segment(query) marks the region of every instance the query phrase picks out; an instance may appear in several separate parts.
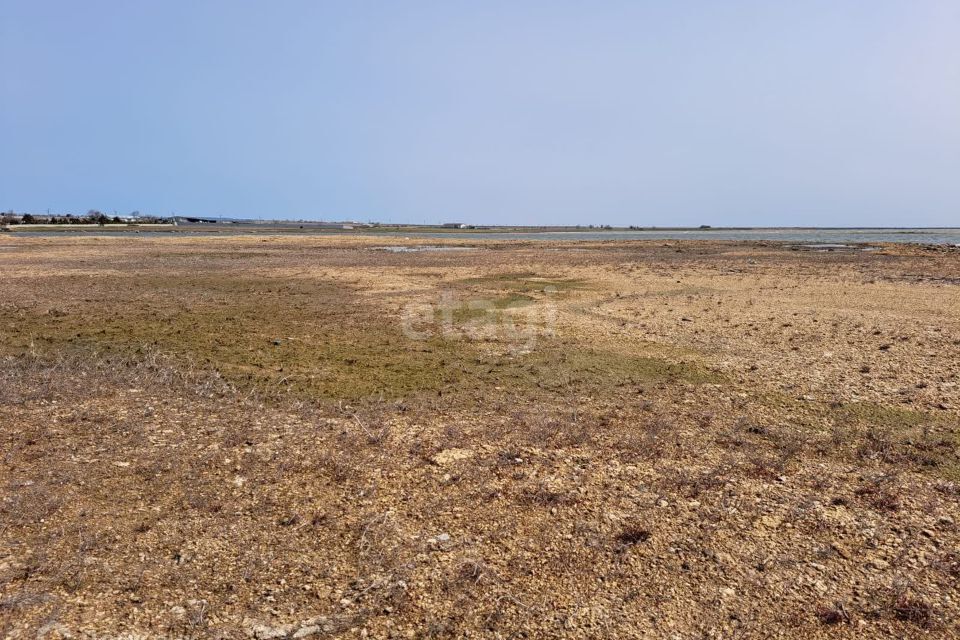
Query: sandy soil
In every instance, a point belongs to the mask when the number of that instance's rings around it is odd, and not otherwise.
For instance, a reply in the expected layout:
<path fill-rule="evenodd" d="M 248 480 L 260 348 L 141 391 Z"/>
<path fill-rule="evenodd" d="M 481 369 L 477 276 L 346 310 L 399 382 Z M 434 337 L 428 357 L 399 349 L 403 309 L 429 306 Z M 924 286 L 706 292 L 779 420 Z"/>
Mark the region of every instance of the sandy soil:
<path fill-rule="evenodd" d="M 891 245 L 827 253 L 769 243 L 643 242 L 524 243 L 269 236 L 137 238 L 20 237 L 0 235 L 0 635 L 11 638 L 602 637 L 959 637 L 960 518 L 960 249 Z"/>

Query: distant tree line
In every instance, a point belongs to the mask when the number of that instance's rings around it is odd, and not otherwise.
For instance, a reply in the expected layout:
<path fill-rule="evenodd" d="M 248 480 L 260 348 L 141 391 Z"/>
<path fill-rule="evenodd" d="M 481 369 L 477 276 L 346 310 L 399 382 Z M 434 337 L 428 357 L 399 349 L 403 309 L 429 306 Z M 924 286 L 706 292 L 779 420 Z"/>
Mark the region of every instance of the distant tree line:
<path fill-rule="evenodd" d="M 124 224 L 134 222 L 147 224 L 167 222 L 169 219 L 152 216 L 142 216 L 136 211 L 122 218 L 118 215 L 109 216 L 98 210 L 90 210 L 84 215 L 65 214 L 61 215 L 55 214 L 34 214 L 28 213 L 18 214 L 11 210 L 0 215 L 0 224 L 5 225 L 32 224 L 81 225 L 95 225 Z"/>

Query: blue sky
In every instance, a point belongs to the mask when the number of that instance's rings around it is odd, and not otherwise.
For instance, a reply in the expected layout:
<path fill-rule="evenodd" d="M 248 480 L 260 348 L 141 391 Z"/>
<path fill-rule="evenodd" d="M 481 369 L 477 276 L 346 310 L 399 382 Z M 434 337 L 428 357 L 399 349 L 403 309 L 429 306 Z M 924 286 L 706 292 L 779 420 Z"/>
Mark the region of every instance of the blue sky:
<path fill-rule="evenodd" d="M 0 0 L 0 209 L 84 212 L 88 209 L 255 217 L 517 224 L 711 225 L 960 225 L 960 2 L 953 0 L 576 2 L 570 1 L 381 2 L 261 1 L 114 1 Z"/>

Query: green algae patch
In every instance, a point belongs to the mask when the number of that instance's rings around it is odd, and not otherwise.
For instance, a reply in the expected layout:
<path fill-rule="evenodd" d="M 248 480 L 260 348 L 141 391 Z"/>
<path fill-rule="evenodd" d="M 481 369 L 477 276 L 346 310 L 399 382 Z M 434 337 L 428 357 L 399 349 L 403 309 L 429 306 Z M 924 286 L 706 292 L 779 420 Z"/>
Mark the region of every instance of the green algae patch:
<path fill-rule="evenodd" d="M 900 407 L 895 407 L 869 402 L 855 402 L 830 406 L 830 410 L 834 420 L 847 423 L 855 423 L 878 427 L 897 429 L 914 427 L 933 420 L 929 414 L 916 410 Z"/>
<path fill-rule="evenodd" d="M 134 358 L 158 354 L 187 371 L 215 371 L 240 391 L 268 396 L 285 395 L 311 400 L 349 400 L 369 397 L 400 398 L 425 393 L 470 394 L 499 386 L 524 394 L 564 394 L 577 389 L 599 394 L 614 393 L 619 385 L 652 382 L 716 383 L 718 377 L 695 363 L 597 349 L 585 342 L 540 335 L 516 335 L 522 350 L 498 332 L 485 331 L 483 327 L 509 324 L 507 314 L 523 313 L 537 304 L 536 296 L 510 288 L 489 297 L 456 302 L 450 311 L 457 340 L 443 332 L 439 321 L 421 340 L 405 333 L 402 317 L 386 312 L 346 284 L 319 278 L 268 278 L 256 273 L 224 271 L 164 274 L 149 272 L 61 280 L 49 300 L 73 300 L 62 312 L 39 303 L 30 308 L 0 307 L 0 322 L 11 329 L 4 333 L 0 350 L 6 353 L 74 351 Z M 507 274 L 501 282 L 534 287 L 534 274 Z"/>
<path fill-rule="evenodd" d="M 722 377 L 697 363 L 672 361 L 660 358 L 613 352 L 564 342 L 554 339 L 543 339 L 529 353 L 511 358 L 501 358 L 490 363 L 487 371 L 481 374 L 496 385 L 510 385 L 516 388 L 536 388 L 547 392 L 566 393 L 571 392 L 616 393 L 617 388 L 629 385 L 656 383 L 676 383 L 699 384 L 724 382 Z"/>
<path fill-rule="evenodd" d="M 438 339 L 415 341 L 403 335 L 400 323 L 365 305 L 351 290 L 340 285 L 316 280 L 276 281 L 261 279 L 236 279 L 213 276 L 174 278 L 110 278 L 113 301 L 84 305 L 82 311 L 54 315 L 35 313 L 17 317 L 21 331 L 7 334 L 3 344 L 8 353 L 29 349 L 53 352 L 65 348 L 128 356 L 158 352 L 187 368 L 217 371 L 240 390 L 293 394 L 321 399 L 351 399 L 381 394 L 385 397 L 398 397 L 455 383 L 463 373 L 445 364 L 454 361 L 464 348 Z M 94 301 L 99 294 L 96 287 L 88 293 Z"/>
<path fill-rule="evenodd" d="M 435 316 L 438 321 L 448 320 L 457 325 L 473 321 L 492 324 L 502 321 L 504 311 L 526 307 L 533 305 L 536 301 L 530 296 L 516 293 L 503 296 L 453 301 L 448 306 L 439 308 L 435 312 Z"/>

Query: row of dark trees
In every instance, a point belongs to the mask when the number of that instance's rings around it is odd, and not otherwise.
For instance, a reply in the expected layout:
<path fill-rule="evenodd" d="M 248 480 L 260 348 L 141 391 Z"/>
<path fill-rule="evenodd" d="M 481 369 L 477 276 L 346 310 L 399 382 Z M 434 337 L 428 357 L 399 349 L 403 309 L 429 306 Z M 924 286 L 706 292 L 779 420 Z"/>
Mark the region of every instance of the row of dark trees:
<path fill-rule="evenodd" d="M 29 224 L 55 224 L 72 225 L 95 224 L 101 225 L 114 224 L 123 224 L 127 222 L 116 215 L 109 216 L 98 210 L 89 210 L 86 215 L 78 216 L 72 214 L 58 215 L 43 215 L 26 213 L 22 214 L 17 214 L 12 211 L 0 214 L 0 224 L 6 225 Z M 139 212 L 133 212 L 132 216 L 141 222 L 146 223 L 158 222 L 162 220 L 152 216 L 139 217 Z"/>

